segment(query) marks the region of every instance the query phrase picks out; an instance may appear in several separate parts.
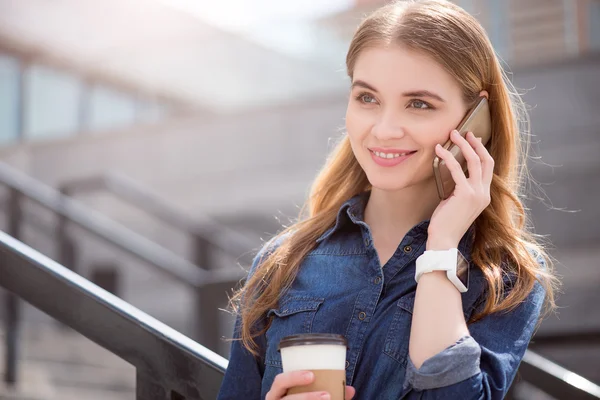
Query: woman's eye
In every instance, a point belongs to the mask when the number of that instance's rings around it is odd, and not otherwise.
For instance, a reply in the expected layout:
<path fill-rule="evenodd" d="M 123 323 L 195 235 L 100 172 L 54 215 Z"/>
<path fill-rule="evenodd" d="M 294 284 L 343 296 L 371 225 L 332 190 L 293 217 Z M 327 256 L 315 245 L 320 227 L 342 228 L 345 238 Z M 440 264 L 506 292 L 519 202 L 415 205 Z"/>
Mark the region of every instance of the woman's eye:
<path fill-rule="evenodd" d="M 421 100 L 414 100 L 410 102 L 412 108 L 421 109 L 431 109 L 432 107 L 427 103 Z"/>
<path fill-rule="evenodd" d="M 375 99 L 371 96 L 368 94 L 362 93 L 357 96 L 357 98 L 358 100 L 364 103 L 370 103 Z"/>

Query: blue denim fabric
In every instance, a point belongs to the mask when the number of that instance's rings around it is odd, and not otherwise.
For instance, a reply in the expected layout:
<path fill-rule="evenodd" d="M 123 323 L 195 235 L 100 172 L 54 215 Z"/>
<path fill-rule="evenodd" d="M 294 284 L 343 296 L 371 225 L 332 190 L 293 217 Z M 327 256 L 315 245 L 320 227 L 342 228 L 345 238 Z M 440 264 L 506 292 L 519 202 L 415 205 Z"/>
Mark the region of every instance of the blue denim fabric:
<path fill-rule="evenodd" d="M 319 238 L 317 247 L 307 255 L 290 290 L 283 295 L 277 307 L 268 311 L 266 318 L 273 318 L 267 333 L 258 338 L 261 356 L 256 360 L 237 340 L 232 343 L 229 363 L 218 399 L 247 400 L 264 399 L 276 375 L 282 372 L 281 358 L 276 346 L 284 336 L 301 333 L 334 333 L 344 335 L 348 341 L 346 370 L 347 384 L 356 387 L 355 400 L 398 399 L 502 399 L 511 385 L 538 320 L 545 295 L 543 287 L 538 283 L 525 301 L 511 312 L 495 314 L 468 325 L 470 334 L 424 362 L 417 370 L 407 354 L 416 286 L 414 278 L 416 258 L 424 252 L 427 239 L 428 220 L 420 222 L 408 232 L 387 264 L 382 268 L 373 245 L 369 228 L 362 218 L 368 193 L 352 198 L 340 208 L 335 225 Z M 471 267 L 469 291 L 461 294 L 465 320 L 483 305 L 486 293 L 484 277 L 478 268 Z M 470 261 L 474 225 L 460 241 L 459 250 Z M 260 263 L 261 258 L 278 244 L 269 242 L 257 256 L 250 271 L 249 277 Z M 239 317 L 232 336 L 239 339 Z M 510 291 L 510 281 L 507 277 L 506 288 Z"/>

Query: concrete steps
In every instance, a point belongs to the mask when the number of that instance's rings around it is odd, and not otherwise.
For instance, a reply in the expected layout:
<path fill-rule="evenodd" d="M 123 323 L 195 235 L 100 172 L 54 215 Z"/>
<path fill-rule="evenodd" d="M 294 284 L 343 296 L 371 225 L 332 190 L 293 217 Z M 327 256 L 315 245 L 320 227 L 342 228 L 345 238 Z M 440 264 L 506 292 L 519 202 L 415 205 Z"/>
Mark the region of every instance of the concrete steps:
<path fill-rule="evenodd" d="M 59 327 L 55 324 L 31 323 L 25 325 L 22 330 L 18 376 L 18 382 L 16 388 L 7 388 L 4 384 L 0 384 L 0 399 L 15 400 L 72 400 L 79 399 L 94 400 L 98 399 L 135 400 L 135 368 L 121 359 L 72 330 Z M 4 335 L 0 331 L 0 340 L 4 341 Z M 0 357 L 3 357 L 4 347 L 0 351 Z"/>

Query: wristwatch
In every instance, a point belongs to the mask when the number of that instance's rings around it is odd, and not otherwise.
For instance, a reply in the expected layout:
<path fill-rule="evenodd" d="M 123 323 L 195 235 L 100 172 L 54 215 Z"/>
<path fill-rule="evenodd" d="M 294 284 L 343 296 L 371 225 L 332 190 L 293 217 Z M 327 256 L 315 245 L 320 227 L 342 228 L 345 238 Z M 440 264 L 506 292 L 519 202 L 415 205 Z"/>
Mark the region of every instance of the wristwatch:
<path fill-rule="evenodd" d="M 422 255 L 417 258 L 416 263 L 415 279 L 417 283 L 422 274 L 435 271 L 446 271 L 447 277 L 461 293 L 467 292 L 469 285 L 469 263 L 460 252 L 457 248 L 452 248 L 448 250 L 431 250 L 425 251 Z"/>

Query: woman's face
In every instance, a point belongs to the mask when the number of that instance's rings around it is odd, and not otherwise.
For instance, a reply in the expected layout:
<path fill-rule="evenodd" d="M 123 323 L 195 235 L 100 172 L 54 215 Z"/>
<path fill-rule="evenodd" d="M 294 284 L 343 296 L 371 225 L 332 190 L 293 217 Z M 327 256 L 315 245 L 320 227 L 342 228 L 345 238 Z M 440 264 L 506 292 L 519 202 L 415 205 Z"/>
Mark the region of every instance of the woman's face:
<path fill-rule="evenodd" d="M 435 155 L 435 144 L 443 144 L 448 140 L 450 133 L 460 122 L 467 110 L 458 83 L 437 62 L 425 55 L 396 45 L 390 48 L 377 47 L 363 50 L 356 61 L 351 91 L 346 116 L 346 126 L 353 152 L 374 188 L 391 191 L 431 181 L 433 174 L 432 166 Z"/>

